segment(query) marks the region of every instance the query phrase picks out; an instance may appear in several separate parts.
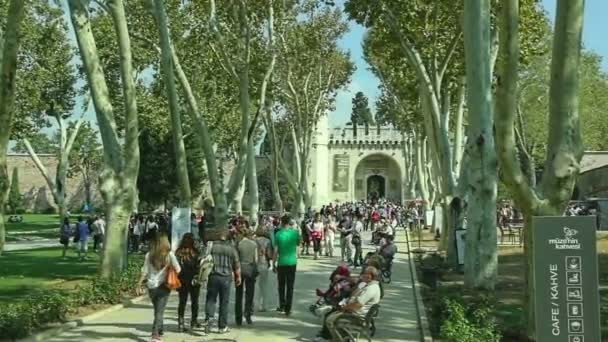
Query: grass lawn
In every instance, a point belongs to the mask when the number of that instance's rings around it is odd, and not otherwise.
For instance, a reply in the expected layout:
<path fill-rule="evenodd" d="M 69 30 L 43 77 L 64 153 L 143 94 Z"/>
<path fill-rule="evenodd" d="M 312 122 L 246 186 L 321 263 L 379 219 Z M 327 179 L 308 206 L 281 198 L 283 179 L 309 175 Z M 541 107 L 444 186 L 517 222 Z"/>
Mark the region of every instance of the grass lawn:
<path fill-rule="evenodd" d="M 525 330 L 525 324 L 523 306 L 523 293 L 524 281 L 523 277 L 524 263 L 523 249 L 518 246 L 499 246 L 499 255 L 498 282 L 496 286 L 495 294 L 498 301 L 497 312 L 500 327 L 508 334 L 504 337 L 504 341 L 522 341 L 522 334 Z M 605 340 L 608 336 L 608 235 L 604 233 L 599 233 L 597 242 L 600 295 L 601 318 L 602 334 Z M 457 273 L 449 273 L 441 275 L 439 287 L 443 290 L 463 292 L 464 275 Z M 422 292 L 427 309 L 437 295 L 435 291 L 425 288 Z M 421 247 L 436 247 L 437 244 L 426 230 L 422 240 Z M 417 234 L 412 234 L 413 248 L 418 246 Z M 431 326 L 439 322 L 430 322 Z"/>
<path fill-rule="evenodd" d="M 74 288 L 78 283 L 95 275 L 99 264 L 99 257 L 96 253 L 90 252 L 86 261 L 79 261 L 75 250 L 71 247 L 66 261 L 61 258 L 61 248 L 48 248 L 29 250 L 5 252 L 0 259 L 0 303 L 12 301 L 32 294 L 38 291 L 43 291 L 52 288 L 69 290 Z"/>
<path fill-rule="evenodd" d="M 5 221 L 7 234 L 7 242 L 13 242 L 19 240 L 23 240 L 39 238 L 58 239 L 59 237 L 59 215 L 29 214 L 25 214 L 23 217 L 23 221 L 18 223 L 10 223 Z M 7 220 L 10 215 L 5 215 L 5 220 Z"/>

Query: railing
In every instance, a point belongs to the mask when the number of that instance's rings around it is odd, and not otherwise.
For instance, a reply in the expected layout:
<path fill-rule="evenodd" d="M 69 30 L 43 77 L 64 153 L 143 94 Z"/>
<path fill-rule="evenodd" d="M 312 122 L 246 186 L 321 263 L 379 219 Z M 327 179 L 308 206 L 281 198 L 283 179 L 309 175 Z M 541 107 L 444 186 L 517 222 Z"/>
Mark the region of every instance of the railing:
<path fill-rule="evenodd" d="M 368 134 L 366 134 L 364 126 L 357 126 L 357 134 L 355 137 L 354 131 L 352 127 L 340 128 L 335 128 L 330 131 L 330 140 L 338 141 L 342 140 L 353 141 L 361 141 L 365 142 L 372 141 L 401 141 L 405 139 L 401 131 L 390 127 L 381 127 L 379 133 L 376 126 L 370 126 L 368 130 Z"/>

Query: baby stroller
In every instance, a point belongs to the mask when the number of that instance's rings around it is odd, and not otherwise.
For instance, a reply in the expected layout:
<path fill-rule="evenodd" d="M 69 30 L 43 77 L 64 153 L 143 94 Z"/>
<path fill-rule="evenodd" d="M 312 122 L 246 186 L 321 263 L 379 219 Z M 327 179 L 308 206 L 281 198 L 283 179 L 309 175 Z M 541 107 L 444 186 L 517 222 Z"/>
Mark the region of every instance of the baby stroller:
<path fill-rule="evenodd" d="M 344 299 L 349 297 L 353 288 L 353 283 L 350 277 L 350 271 L 347 266 L 341 265 L 336 268 L 330 277 L 330 285 L 326 292 L 316 288 L 316 293 L 318 297 L 317 301 L 309 307 L 310 312 L 317 317 L 323 317 Z"/>

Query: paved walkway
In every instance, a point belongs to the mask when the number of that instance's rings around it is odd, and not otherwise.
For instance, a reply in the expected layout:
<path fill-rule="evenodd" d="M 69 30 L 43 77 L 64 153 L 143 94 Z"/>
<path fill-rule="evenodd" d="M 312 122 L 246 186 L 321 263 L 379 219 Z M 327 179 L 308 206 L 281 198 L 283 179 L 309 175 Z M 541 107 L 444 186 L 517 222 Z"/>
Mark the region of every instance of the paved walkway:
<path fill-rule="evenodd" d="M 4 251 L 27 250 L 43 248 L 52 247 L 60 247 L 59 240 L 57 239 L 42 239 L 38 240 L 34 240 L 13 242 L 6 243 L 4 247 Z"/>
<path fill-rule="evenodd" d="M 330 272 L 339 262 L 338 258 L 314 260 L 310 257 L 305 257 L 299 260 L 296 281 L 293 313 L 287 318 L 275 312 L 256 313 L 253 325 L 238 327 L 234 325 L 233 305 L 231 305 L 229 317 L 230 333 L 222 335 L 212 333 L 204 337 L 196 333 L 176 333 L 177 324 L 176 320 L 177 296 L 173 293 L 165 315 L 165 327 L 167 331 L 163 340 L 171 342 L 194 341 L 279 342 L 299 341 L 303 342 L 312 341 L 320 328 L 320 321 L 309 312 L 308 307 L 316 300 L 314 289 L 318 287 L 323 288 L 327 286 Z M 401 342 L 420 341 L 415 308 L 406 246 L 403 231 L 399 231 L 397 242 L 399 249 L 404 253 L 399 253 L 393 266 L 393 282 L 385 287 L 385 296 L 381 302 L 380 314 L 377 320 L 377 331 L 374 341 L 393 342 Z M 148 301 L 141 304 L 113 312 L 73 330 L 47 340 L 51 342 L 125 341 L 149 341 L 152 317 L 153 313 Z M 201 310 L 204 306 L 204 295 L 201 295 Z"/>

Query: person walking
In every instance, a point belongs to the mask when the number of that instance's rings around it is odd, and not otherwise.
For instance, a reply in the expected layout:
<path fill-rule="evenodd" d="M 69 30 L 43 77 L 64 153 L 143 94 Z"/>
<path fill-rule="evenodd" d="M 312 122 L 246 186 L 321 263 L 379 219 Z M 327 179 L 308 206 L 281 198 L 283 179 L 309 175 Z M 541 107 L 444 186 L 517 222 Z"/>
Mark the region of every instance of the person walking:
<path fill-rule="evenodd" d="M 317 260 L 320 254 L 321 256 L 322 254 L 321 242 L 323 241 L 324 225 L 322 221 L 319 213 L 317 213 L 312 224 L 311 235 L 312 241 L 313 243 L 314 259 Z"/>
<path fill-rule="evenodd" d="M 352 223 L 348 215 L 347 215 L 339 222 L 340 238 L 341 256 L 342 262 L 352 263 Z"/>
<path fill-rule="evenodd" d="M 241 273 L 242 279 L 241 283 L 236 286 L 235 297 L 235 321 L 237 326 L 241 326 L 243 317 L 243 293 L 245 296 L 245 308 L 244 315 L 247 323 L 252 325 L 253 305 L 256 279 L 258 275 L 258 255 L 257 244 L 252 238 L 252 232 L 249 229 L 242 231 L 242 238 L 237 246 L 239 256 Z"/>
<path fill-rule="evenodd" d="M 197 280 L 199 271 L 200 261 L 200 255 L 192 233 L 186 233 L 182 238 L 179 246 L 175 253 L 178 261 L 181 267 L 181 271 L 179 274 L 179 278 L 182 285 L 178 290 L 179 297 L 178 312 L 178 330 L 182 333 L 185 329 L 185 323 L 184 319 L 185 313 L 185 309 L 189 296 L 191 301 L 191 317 L 190 326 L 191 330 L 202 327 L 198 321 L 200 285 Z"/>
<path fill-rule="evenodd" d="M 69 247 L 69 242 L 73 232 L 68 217 L 65 217 L 62 225 L 60 231 L 60 242 L 63 246 L 62 254 L 62 258 L 65 259 L 67 258 L 66 254 Z"/>
<path fill-rule="evenodd" d="M 90 232 L 89 230 L 89 226 L 83 217 L 79 216 L 76 225 L 77 235 L 76 237 L 79 244 L 78 251 L 78 256 L 81 261 L 87 259 L 88 245 L 88 241 Z"/>
<path fill-rule="evenodd" d="M 326 223 L 325 244 L 326 256 L 333 257 L 334 247 L 335 236 L 337 231 L 337 223 L 334 216 L 330 214 L 329 217 L 327 224 Z"/>
<path fill-rule="evenodd" d="M 211 321 L 215 314 L 216 303 L 219 296 L 219 308 L 218 331 L 221 335 L 230 331 L 227 325 L 228 315 L 228 307 L 230 299 L 230 290 L 233 278 L 237 287 L 241 284 L 241 274 L 239 258 L 237 250 L 231 242 L 227 241 L 228 229 L 222 228 L 219 236 L 219 240 L 212 243 L 210 254 L 213 260 L 213 268 L 208 278 L 205 311 L 205 322 L 208 328 Z"/>
<path fill-rule="evenodd" d="M 163 334 L 163 327 L 164 313 L 170 293 L 170 289 L 166 285 L 168 270 L 171 266 L 177 273 L 181 273 L 181 267 L 176 257 L 171 250 L 169 241 L 166 235 L 162 235 L 152 241 L 150 250 L 145 256 L 140 282 L 147 287 L 149 296 L 154 308 L 154 316 L 152 328 L 152 342 L 160 342 Z"/>
<path fill-rule="evenodd" d="M 103 249 L 103 244 L 105 233 L 105 222 L 102 217 L 96 216 L 94 221 L 93 224 L 95 232 L 94 239 L 94 249 L 96 252 L 99 248 Z"/>
<path fill-rule="evenodd" d="M 143 217 L 139 216 L 135 221 L 133 227 L 133 231 L 132 240 L 133 244 L 132 249 L 135 253 L 139 252 L 139 247 L 142 235 L 144 233 L 145 229 L 145 225 L 143 221 Z"/>
<path fill-rule="evenodd" d="M 273 252 L 272 243 L 268 236 L 269 234 L 273 234 L 273 231 L 269 229 L 267 230 L 261 226 L 256 231 L 256 236 L 255 240 L 257 244 L 258 258 L 257 257 L 258 273 L 258 278 L 257 280 L 258 288 L 255 294 L 255 301 L 260 312 L 264 312 L 268 310 L 268 306 L 270 301 L 269 287 L 270 275 L 270 261 L 272 260 Z"/>
<path fill-rule="evenodd" d="M 353 227 L 352 234 L 351 242 L 355 249 L 354 262 L 355 267 L 361 266 L 363 264 L 362 249 L 362 234 L 364 227 L 361 215 L 358 215 L 355 222 Z"/>
<path fill-rule="evenodd" d="M 279 306 L 277 309 L 278 312 L 282 312 L 287 316 L 291 315 L 295 279 L 297 262 L 297 250 L 301 238 L 298 229 L 294 227 L 288 227 L 291 220 L 290 215 L 284 215 L 281 220 L 282 228 L 275 234 L 275 241 L 276 247 L 274 251 L 273 268 L 277 273 L 279 296 Z"/>

